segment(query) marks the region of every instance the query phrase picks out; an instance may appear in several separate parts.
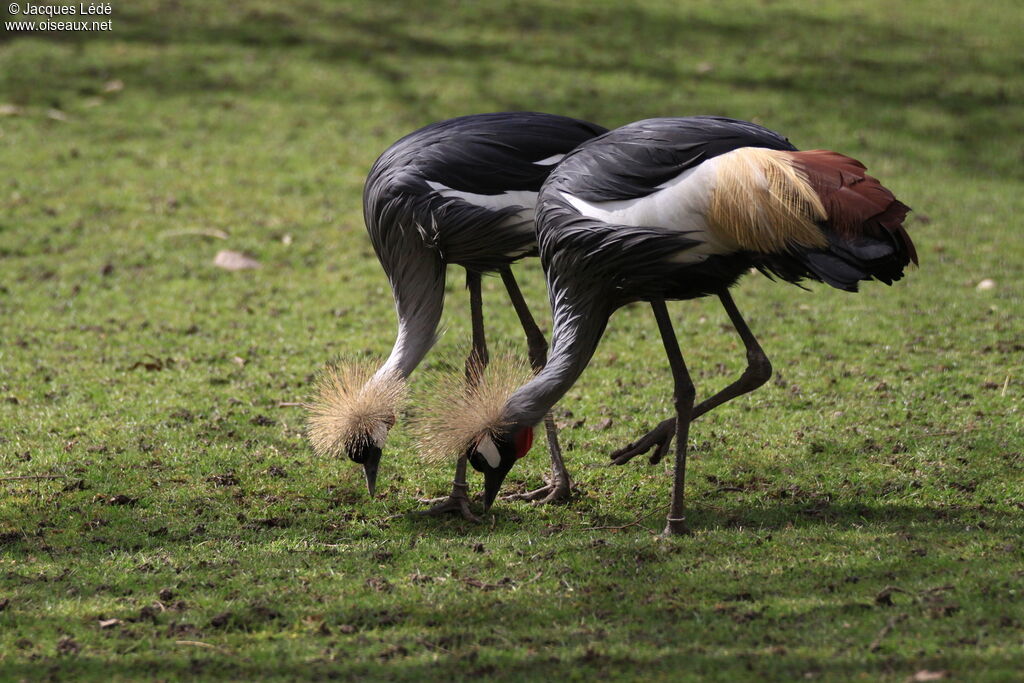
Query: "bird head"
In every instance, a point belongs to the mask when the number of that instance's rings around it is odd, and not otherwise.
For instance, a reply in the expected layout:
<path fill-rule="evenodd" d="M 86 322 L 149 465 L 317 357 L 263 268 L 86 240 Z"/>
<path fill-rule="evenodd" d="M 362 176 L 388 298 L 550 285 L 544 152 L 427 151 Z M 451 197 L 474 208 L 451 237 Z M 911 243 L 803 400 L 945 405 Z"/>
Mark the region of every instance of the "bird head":
<path fill-rule="evenodd" d="M 534 434 L 532 426 L 525 426 L 494 435 L 486 433 L 473 445 L 467 449 L 466 455 L 471 466 L 485 476 L 485 509 L 490 508 L 500 489 L 508 473 L 517 461 L 528 453 L 532 445 Z"/>
<path fill-rule="evenodd" d="M 376 372 L 372 363 L 360 362 L 327 366 L 318 383 L 318 395 L 314 401 L 306 406 L 309 411 L 308 424 L 308 438 L 317 456 L 340 456 L 343 452 L 350 460 L 363 466 L 367 488 L 370 495 L 374 495 L 379 465 L 389 429 L 396 423 L 396 409 L 405 397 L 405 381 L 391 373 Z"/>
<path fill-rule="evenodd" d="M 465 456 L 473 468 L 485 476 L 485 506 L 490 507 L 514 463 L 529 451 L 533 440 L 533 424 L 516 419 L 516 411 L 508 404 L 513 393 L 533 376 L 531 368 L 519 355 L 503 351 L 493 354 L 487 367 L 471 367 L 469 378 L 457 370 L 435 374 L 414 418 L 413 431 L 416 435 L 421 456 L 426 462 L 439 463 Z"/>
<path fill-rule="evenodd" d="M 366 484 L 370 496 L 374 495 L 379 465 L 388 431 L 395 421 L 394 415 L 389 420 L 385 419 L 377 423 L 372 432 L 350 440 L 345 447 L 345 452 L 350 460 L 363 466 Z"/>

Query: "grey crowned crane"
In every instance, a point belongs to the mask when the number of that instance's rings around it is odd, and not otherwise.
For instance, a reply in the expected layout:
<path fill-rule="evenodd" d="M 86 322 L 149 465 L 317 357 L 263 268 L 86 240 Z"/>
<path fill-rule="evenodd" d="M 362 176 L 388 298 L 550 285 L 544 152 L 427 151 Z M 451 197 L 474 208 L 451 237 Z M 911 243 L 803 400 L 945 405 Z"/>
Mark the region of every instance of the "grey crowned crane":
<path fill-rule="evenodd" d="M 771 376 L 771 365 L 734 304 L 728 289 L 751 268 L 792 283 L 811 278 L 846 291 L 857 291 L 858 282 L 876 279 L 891 285 L 918 256 L 902 224 L 909 210 L 853 159 L 831 151 L 799 151 L 783 136 L 751 123 L 715 117 L 649 119 L 626 125 L 580 146 L 559 164 L 540 191 L 537 220 L 540 255 L 546 274 L 554 321 L 550 356 L 542 371 L 508 395 L 491 424 L 480 424 L 464 441 L 469 464 L 485 475 L 485 501 L 490 506 L 512 465 L 527 452 L 534 426 L 578 379 L 593 355 L 611 314 L 625 304 L 642 300 L 651 304 L 673 375 L 675 418 L 611 456 L 619 465 L 657 445 L 652 461 L 658 461 L 673 436 L 676 441 L 675 476 L 665 534 L 684 533 L 684 489 L 688 428 L 693 419 L 731 399 L 757 388 Z M 664 302 L 717 295 L 745 345 L 749 367 L 736 382 L 695 406 L 695 390 L 678 345 Z"/>
<path fill-rule="evenodd" d="M 404 393 L 404 383 L 433 344 L 442 310 L 447 266 L 464 266 L 472 319 L 472 350 L 466 364 L 467 380 L 488 362 L 481 298 L 481 274 L 499 272 L 527 336 L 531 363 L 538 370 L 544 363 L 547 345 L 529 310 L 509 266 L 525 256 L 536 255 L 534 212 L 538 189 L 559 160 L 580 143 L 606 131 L 600 126 L 567 117 L 525 111 L 464 116 L 431 124 L 396 141 L 374 162 L 363 191 L 364 216 L 370 239 L 391 286 L 399 322 L 397 338 L 388 359 L 378 368 L 332 367 L 321 379 L 318 398 L 310 405 L 309 438 L 318 455 L 345 455 L 363 466 L 368 490 L 373 495 L 383 447 Z M 554 472 L 549 486 L 525 495 L 528 499 L 547 501 L 568 497 L 570 482 L 562 462 L 552 419 L 545 421 Z M 427 512 L 456 511 L 471 519 L 465 482 L 465 459 L 458 464 L 451 496 Z"/>

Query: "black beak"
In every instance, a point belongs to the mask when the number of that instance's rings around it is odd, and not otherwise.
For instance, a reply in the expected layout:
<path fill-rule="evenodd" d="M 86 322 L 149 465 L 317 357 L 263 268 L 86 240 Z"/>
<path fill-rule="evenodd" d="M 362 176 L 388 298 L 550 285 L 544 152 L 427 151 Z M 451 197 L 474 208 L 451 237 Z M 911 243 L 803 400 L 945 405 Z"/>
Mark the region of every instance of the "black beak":
<path fill-rule="evenodd" d="M 484 505 L 485 512 L 490 509 L 507 475 L 511 468 L 511 463 L 509 466 L 494 470 L 489 469 L 484 472 L 485 486 L 485 507 Z"/>
<path fill-rule="evenodd" d="M 375 493 L 375 488 L 379 464 L 382 453 L 381 448 L 371 444 L 365 447 L 364 454 L 365 458 L 363 462 L 365 477 L 368 491 L 370 496 L 373 497 Z"/>

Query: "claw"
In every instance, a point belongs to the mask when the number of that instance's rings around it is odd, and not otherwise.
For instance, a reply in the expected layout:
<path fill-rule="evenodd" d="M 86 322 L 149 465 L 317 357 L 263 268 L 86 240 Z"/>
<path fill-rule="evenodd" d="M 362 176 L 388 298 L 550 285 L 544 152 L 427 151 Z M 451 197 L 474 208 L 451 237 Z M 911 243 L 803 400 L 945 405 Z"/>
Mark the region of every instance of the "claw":
<path fill-rule="evenodd" d="M 481 523 L 482 521 L 479 517 L 472 513 L 469 507 L 469 502 L 467 498 L 459 496 L 450 496 L 426 510 L 419 511 L 418 514 L 430 516 L 439 516 L 446 513 L 459 513 L 466 520 L 476 523 Z"/>
<path fill-rule="evenodd" d="M 613 465 L 624 465 L 637 456 L 645 453 L 654 448 L 656 448 L 649 461 L 652 465 L 659 463 L 675 436 L 675 421 L 671 418 L 662 422 L 644 436 L 622 448 L 615 451 L 610 455 Z"/>
<path fill-rule="evenodd" d="M 658 444 L 654 452 L 649 459 L 649 465 L 657 465 L 662 459 L 672 443 L 673 436 L 670 436 Z"/>
<path fill-rule="evenodd" d="M 452 485 L 452 492 L 448 497 L 421 501 L 427 503 L 435 503 L 430 509 L 419 511 L 420 515 L 437 516 L 447 513 L 459 513 L 466 520 L 477 523 L 483 522 L 480 518 L 473 514 L 469 506 L 468 488 L 464 479 L 464 471 L 460 472 Z"/>
<path fill-rule="evenodd" d="M 535 505 L 540 505 L 565 502 L 571 498 L 571 487 L 561 482 L 549 482 L 544 486 L 535 490 L 523 493 L 515 494 L 511 494 L 502 498 L 503 501 L 525 501 L 530 502 Z"/>

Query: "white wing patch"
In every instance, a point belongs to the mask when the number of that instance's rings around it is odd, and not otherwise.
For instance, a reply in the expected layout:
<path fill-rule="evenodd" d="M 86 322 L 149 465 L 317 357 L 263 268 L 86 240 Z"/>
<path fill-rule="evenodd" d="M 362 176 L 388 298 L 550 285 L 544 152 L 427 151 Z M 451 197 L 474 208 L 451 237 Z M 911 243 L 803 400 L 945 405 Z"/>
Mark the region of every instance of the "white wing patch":
<path fill-rule="evenodd" d="M 476 446 L 476 451 L 486 460 L 490 467 L 496 469 L 500 466 L 501 458 L 497 448 L 493 441 L 489 435 L 485 435 Z"/>
<path fill-rule="evenodd" d="M 661 227 L 687 232 L 689 237 L 703 242 L 699 245 L 672 255 L 669 260 L 680 263 L 703 262 L 710 254 L 727 253 L 731 250 L 719 242 L 709 230 L 706 216 L 715 182 L 715 158 L 700 164 L 657 186 L 658 190 L 650 195 L 631 199 L 589 202 L 563 191 L 562 197 L 582 215 L 608 223 L 621 225 Z"/>
<path fill-rule="evenodd" d="M 547 166 L 551 166 L 556 164 L 562 160 L 565 156 L 565 154 L 555 154 L 544 159 L 532 162 L 534 165 Z"/>
<path fill-rule="evenodd" d="M 456 190 L 437 182 L 428 180 L 427 185 L 435 192 L 445 197 L 457 198 L 479 207 L 490 209 L 501 209 L 515 206 L 519 206 L 529 210 L 531 219 L 537 200 L 537 192 L 516 190 L 494 195 L 477 194 Z"/>

